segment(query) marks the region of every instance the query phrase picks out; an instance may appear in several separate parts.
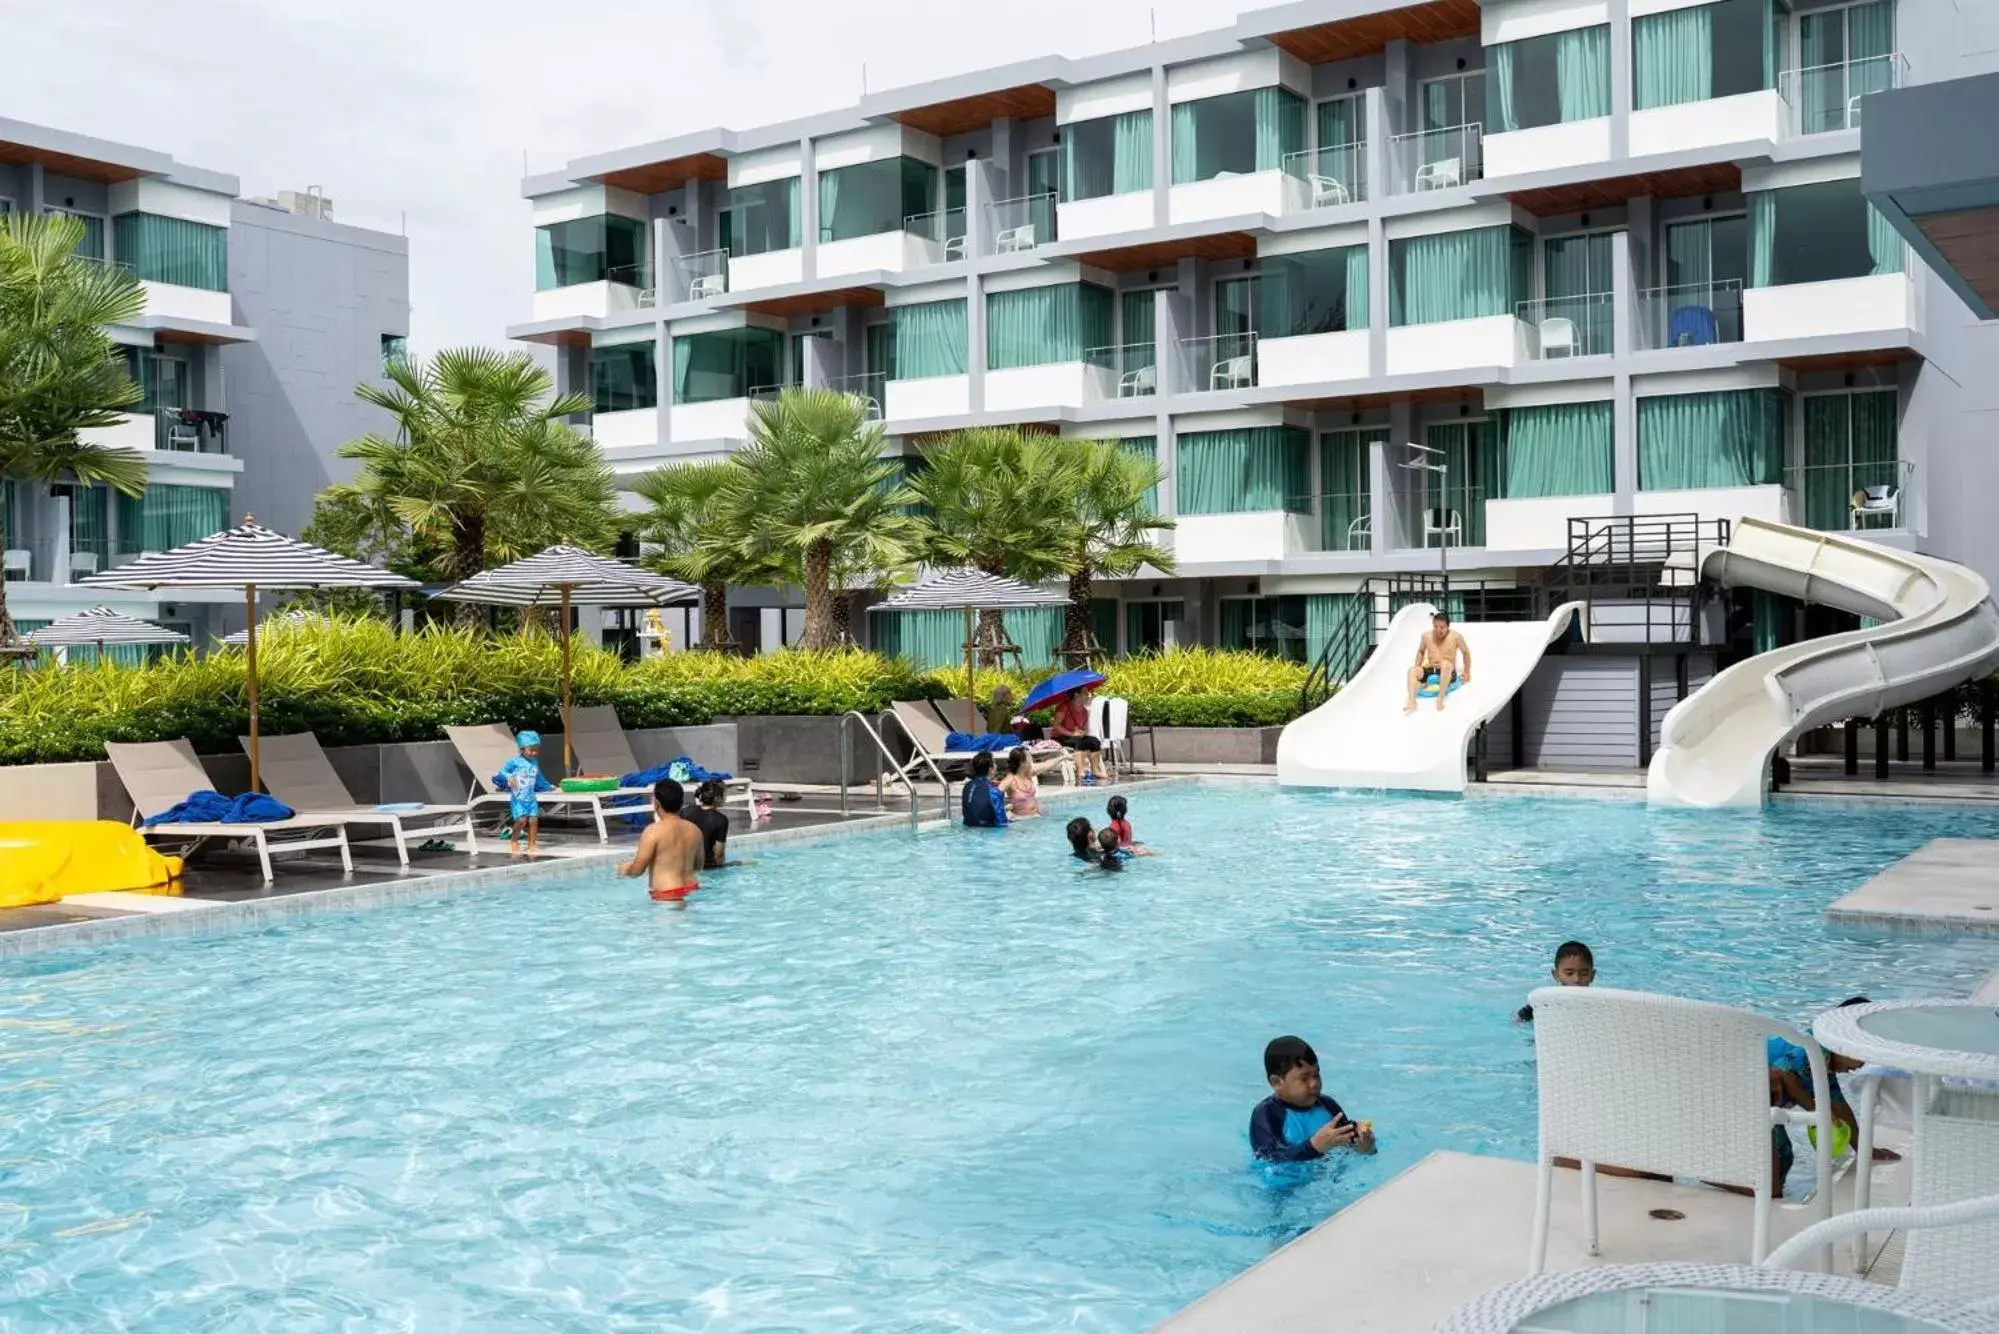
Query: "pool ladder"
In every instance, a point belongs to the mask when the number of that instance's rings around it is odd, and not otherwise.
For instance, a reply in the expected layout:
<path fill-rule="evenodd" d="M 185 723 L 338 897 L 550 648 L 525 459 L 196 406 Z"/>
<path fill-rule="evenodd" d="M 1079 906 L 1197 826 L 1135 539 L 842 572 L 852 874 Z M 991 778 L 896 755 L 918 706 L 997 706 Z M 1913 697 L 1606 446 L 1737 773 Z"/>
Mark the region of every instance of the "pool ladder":
<path fill-rule="evenodd" d="M 875 787 L 878 807 L 885 804 L 885 777 L 891 771 L 909 794 L 909 822 L 913 832 L 920 824 L 920 795 L 915 786 L 902 771 L 903 766 L 886 743 L 880 729 L 858 710 L 849 710 L 841 716 L 839 736 L 840 792 L 840 813 L 843 819 L 849 814 L 849 778 L 852 746 L 849 722 L 858 722 L 875 747 L 877 758 Z M 885 712 L 879 720 L 882 725 L 893 722 L 904 731 L 914 750 L 939 784 L 943 795 L 943 819 L 948 823 L 951 818 L 951 785 L 928 753 L 894 712 Z"/>

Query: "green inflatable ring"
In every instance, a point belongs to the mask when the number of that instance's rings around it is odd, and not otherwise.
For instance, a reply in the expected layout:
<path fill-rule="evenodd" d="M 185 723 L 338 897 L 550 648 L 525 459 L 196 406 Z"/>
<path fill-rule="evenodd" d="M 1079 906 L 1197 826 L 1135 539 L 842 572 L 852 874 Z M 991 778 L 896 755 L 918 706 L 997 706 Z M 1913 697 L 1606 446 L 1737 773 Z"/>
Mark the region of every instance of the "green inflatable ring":
<path fill-rule="evenodd" d="M 609 777 L 573 777 L 561 780 L 559 786 L 562 791 L 572 793 L 598 793 L 617 790 L 619 780 Z"/>

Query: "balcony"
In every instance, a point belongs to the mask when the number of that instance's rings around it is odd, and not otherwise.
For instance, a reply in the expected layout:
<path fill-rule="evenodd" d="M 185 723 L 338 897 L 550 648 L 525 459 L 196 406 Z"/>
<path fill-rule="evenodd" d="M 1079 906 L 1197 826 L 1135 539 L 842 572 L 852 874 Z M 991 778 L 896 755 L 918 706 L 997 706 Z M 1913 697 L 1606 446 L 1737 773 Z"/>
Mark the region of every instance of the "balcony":
<path fill-rule="evenodd" d="M 604 279 L 538 290 L 533 297 L 533 318 L 537 321 L 587 317 L 604 318 L 653 307 L 657 292 L 651 287 L 647 269 L 639 265 L 607 266 Z"/>
<path fill-rule="evenodd" d="M 222 455 L 229 453 L 226 442 L 226 414 L 187 408 L 160 408 L 155 413 L 155 430 L 154 449 L 161 451 Z"/>
<path fill-rule="evenodd" d="M 1753 288 L 1743 293 L 1743 339 L 1754 342 L 1843 334 L 1880 334 L 1899 336 L 1919 327 L 1918 290 L 1904 271 Z"/>
<path fill-rule="evenodd" d="M 962 207 L 911 215 L 904 219 L 903 232 L 928 243 L 937 263 L 959 261 L 966 258 L 967 234 L 966 210 Z"/>
<path fill-rule="evenodd" d="M 1367 197 L 1366 144 L 1350 143 L 1285 155 L 1282 167 L 1284 174 L 1300 187 L 1305 210 L 1339 207 L 1364 201 Z"/>
<path fill-rule="evenodd" d="M 1086 349 L 1083 355 L 1087 364 L 1104 369 L 1112 378 L 1113 395 L 1118 398 L 1150 397 L 1158 393 L 1157 345 L 1151 341 Z"/>
<path fill-rule="evenodd" d="M 1026 252 L 1056 240 L 1057 221 L 1056 194 L 1041 193 L 991 202 L 986 209 L 987 228 L 983 243 L 983 254 L 1000 255 Z"/>
<path fill-rule="evenodd" d="M 1906 500 L 1915 467 L 1912 460 L 1888 459 L 1874 462 L 1857 461 L 1786 468 L 1785 476 L 1791 511 L 1805 527 L 1828 532 L 1856 532 L 1907 529 L 1911 526 Z"/>
<path fill-rule="evenodd" d="M 1250 332 L 1182 339 L 1177 346 L 1177 372 L 1176 393 L 1194 393 L 1251 388 L 1257 384 L 1257 334 Z"/>
<path fill-rule="evenodd" d="M 1388 142 L 1389 195 L 1408 194 L 1456 188 L 1484 177 L 1483 126 L 1479 122 L 1391 136 Z"/>
<path fill-rule="evenodd" d="M 897 229 L 833 240 L 821 240 L 818 251 L 817 274 L 823 278 L 880 271 L 899 272 L 945 263 L 949 239 L 944 230 L 944 213 L 907 214 Z M 963 257 L 963 232 L 958 234 L 958 254 L 951 257 Z"/>
<path fill-rule="evenodd" d="M 1839 63 L 1780 72 L 1778 90 L 1785 109 L 1787 134 L 1805 136 L 1860 128 L 1862 99 L 1866 94 L 1904 86 L 1908 80 L 1908 62 L 1900 52 Z"/>
<path fill-rule="evenodd" d="M 1724 281 L 1646 289 L 1638 292 L 1638 344 L 1644 351 L 1740 342 L 1743 338 L 1742 285 L 1738 279 Z"/>
<path fill-rule="evenodd" d="M 879 421 L 884 419 L 887 377 L 886 372 L 866 372 L 859 374 L 834 378 L 827 381 L 823 387 L 859 398 L 866 408 L 866 420 Z"/>
<path fill-rule="evenodd" d="M 1366 553 L 1371 551 L 1373 521 L 1370 492 L 1364 491 L 1332 491 L 1305 496 L 1290 508 L 1306 510 L 1317 516 L 1316 529 L 1319 539 L 1312 549 L 1330 553 Z"/>
<path fill-rule="evenodd" d="M 1173 535 L 1173 551 L 1180 565 L 1280 560 L 1315 549 L 1313 515 L 1285 510 L 1270 510 L 1179 516 Z"/>
<path fill-rule="evenodd" d="M 1529 331 L 1525 343 L 1526 360 L 1548 360 L 1610 355 L 1613 351 L 1614 331 L 1614 299 L 1611 293 L 1596 293 L 1521 302 L 1516 309 L 1516 317 Z"/>
<path fill-rule="evenodd" d="M 670 262 L 672 278 L 671 299 L 675 302 L 692 302 L 709 300 L 728 292 L 730 257 L 726 249 L 713 249 L 674 257 Z"/>

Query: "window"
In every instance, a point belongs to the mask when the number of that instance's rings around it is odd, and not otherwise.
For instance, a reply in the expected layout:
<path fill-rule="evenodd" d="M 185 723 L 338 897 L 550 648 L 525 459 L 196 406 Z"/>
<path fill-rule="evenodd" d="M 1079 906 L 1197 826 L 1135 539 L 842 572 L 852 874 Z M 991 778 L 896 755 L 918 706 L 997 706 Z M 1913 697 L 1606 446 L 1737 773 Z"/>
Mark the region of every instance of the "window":
<path fill-rule="evenodd" d="M 1802 132 L 1808 134 L 1849 128 L 1857 124 L 1861 96 L 1892 86 L 1894 79 L 1894 0 L 1868 0 L 1864 3 L 1802 14 L 1799 18 L 1799 115 Z"/>
<path fill-rule="evenodd" d="M 967 237 L 966 206 L 968 164 L 961 164 L 944 170 L 944 215 L 941 237 L 946 242 L 957 241 L 959 248 L 958 257 L 962 257 L 963 238 Z"/>
<path fill-rule="evenodd" d="M 117 549 L 120 554 L 168 550 L 219 532 L 227 526 L 229 490 L 221 488 L 179 485 L 154 482 L 138 497 L 117 495 Z"/>
<path fill-rule="evenodd" d="M 1693 489 L 1774 484 L 1781 480 L 1785 449 L 1788 394 L 1781 390 L 1765 389 L 1641 397 L 1637 403 L 1639 489 L 1649 490 Z"/>
<path fill-rule="evenodd" d="M 936 209 L 937 168 L 913 158 L 896 157 L 824 171 L 818 176 L 820 241 L 827 242 L 902 230 L 905 219 L 931 213 Z"/>
<path fill-rule="evenodd" d="M 673 342 L 674 378 L 673 403 L 690 404 L 747 397 L 752 390 L 780 384 L 784 334 L 760 328 L 742 328 L 674 337 Z"/>
<path fill-rule="evenodd" d="M 644 342 L 594 347 L 590 354 L 590 388 L 594 412 L 608 412 L 653 408 L 657 406 L 657 383 L 654 358 L 655 344 L 649 340 Z"/>
<path fill-rule="evenodd" d="M 988 370 L 1092 360 L 1105 365 L 1114 364 L 1114 296 L 1108 289 L 1091 284 L 1067 284 L 993 293 L 987 296 L 987 334 Z"/>
<path fill-rule="evenodd" d="M 1258 325 L 1262 338 L 1277 338 L 1320 333 L 1367 329 L 1369 321 L 1368 298 L 1368 248 L 1364 245 L 1263 257 L 1258 285 L 1260 311 Z"/>
<path fill-rule="evenodd" d="M 1295 662 L 1306 661 L 1305 643 L 1306 599 L 1302 595 L 1272 597 L 1225 597 L 1219 600 L 1219 623 L 1218 646 L 1223 649 L 1247 650 Z"/>
<path fill-rule="evenodd" d="M 1841 531 L 1854 528 L 1853 496 L 1866 487 L 1901 486 L 1901 471 L 1898 459 L 1898 395 L 1894 388 L 1803 396 L 1804 456 L 1803 493 L 1806 525 L 1819 530 Z"/>
<path fill-rule="evenodd" d="M 1665 230 L 1666 284 L 1663 302 L 1648 297 L 1643 314 L 1654 346 L 1679 346 L 1718 342 L 1739 342 L 1742 338 L 1742 291 L 1748 276 L 1748 225 L 1745 216 L 1735 214 L 1668 224 Z"/>
<path fill-rule="evenodd" d="M 392 334 L 381 334 L 380 339 L 380 364 L 384 371 L 407 364 L 407 336 Z"/>
<path fill-rule="evenodd" d="M 1521 130 L 1609 116 L 1609 27 L 1599 25 L 1489 46 L 1484 119 L 1487 133 Z"/>
<path fill-rule="evenodd" d="M 1060 167 L 1059 149 L 1047 149 L 1028 153 L 1026 160 L 1026 221 L 1034 225 L 1037 242 L 1043 244 L 1056 238 L 1057 217 L 1056 208 Z"/>
<path fill-rule="evenodd" d="M 193 406 L 190 394 L 190 369 L 188 363 L 179 359 L 128 347 L 123 349 L 126 373 L 140 387 L 142 398 L 134 407 L 134 411 L 151 412 L 166 408 L 185 408 Z"/>
<path fill-rule="evenodd" d="M 603 281 L 639 287 L 648 286 L 646 223 L 621 216 L 602 214 L 546 225 L 536 228 L 536 282 L 538 291 Z"/>
<path fill-rule="evenodd" d="M 1500 226 L 1393 240 L 1390 244 L 1390 324 L 1397 326 L 1512 314 L 1531 294 L 1534 262 L 1533 239 L 1519 228 Z"/>
<path fill-rule="evenodd" d="M 1903 272 L 1904 244 L 1891 225 L 1864 199 L 1859 178 L 1854 178 L 1749 193 L 1749 286 L 1759 288 Z"/>
<path fill-rule="evenodd" d="M 727 214 L 729 225 L 723 235 L 723 245 L 732 256 L 741 257 L 799 247 L 802 243 L 801 182 L 797 176 L 730 189 Z"/>
<path fill-rule="evenodd" d="M 1485 71 L 1479 70 L 1426 81 L 1422 85 L 1421 110 L 1423 131 L 1438 131 L 1481 121 L 1485 114 Z"/>
<path fill-rule="evenodd" d="M 1329 551 L 1367 550 L 1371 545 L 1371 484 L 1372 444 L 1387 441 L 1387 433 L 1379 427 L 1328 432 L 1320 435 L 1320 524 L 1321 549 Z"/>
<path fill-rule="evenodd" d="M 1611 265 L 1612 233 L 1601 232 L 1544 239 L 1542 243 L 1543 275 L 1543 300 L 1535 322 L 1562 318 L 1571 322 L 1575 333 L 1574 355 L 1608 355 L 1613 351 L 1614 323 Z"/>
<path fill-rule="evenodd" d="M 75 253 L 86 258 L 101 260 L 105 258 L 105 220 L 101 216 L 58 207 L 47 207 L 44 212 L 53 215 L 70 217 L 81 223 L 85 230 L 82 240 L 78 243 Z"/>
<path fill-rule="evenodd" d="M 1282 169 L 1285 156 L 1304 150 L 1305 102 L 1287 90 L 1270 87 L 1177 104 L 1172 108 L 1171 147 L 1172 182 L 1178 184 L 1213 179 L 1226 172 L 1238 174 Z"/>
<path fill-rule="evenodd" d="M 1428 425 L 1424 442 L 1441 453 L 1430 460 L 1443 462 L 1446 472 L 1427 471 L 1421 474 L 1426 507 L 1439 512 L 1438 529 L 1458 528 L 1456 535 L 1441 532 L 1429 538 L 1425 545 L 1484 546 L 1485 500 L 1503 496 L 1503 470 L 1500 463 L 1500 443 L 1497 423 L 1490 419 L 1463 419 Z"/>
<path fill-rule="evenodd" d="M 915 379 L 967 374 L 968 366 L 967 302 L 964 298 L 894 307 L 889 345 L 893 355 L 892 379 Z"/>
<path fill-rule="evenodd" d="M 1633 51 L 1634 106 L 1642 110 L 1744 94 L 1775 87 L 1780 30 L 1771 23 L 1775 12 L 1769 0 L 1724 0 L 1633 18 Z"/>
<path fill-rule="evenodd" d="M 1614 487 L 1612 403 L 1586 402 L 1513 409 L 1504 414 L 1499 475 L 1494 478 L 1496 496 L 1513 499 L 1612 493 Z"/>
<path fill-rule="evenodd" d="M 1068 202 L 1147 190 L 1152 187 L 1152 113 L 1144 110 L 1072 123 L 1062 128 L 1061 161 L 1061 199 Z"/>
<path fill-rule="evenodd" d="M 128 264 L 139 279 L 220 292 L 228 290 L 227 229 L 184 219 L 139 212 L 121 214 L 112 222 L 116 257 Z"/>
<path fill-rule="evenodd" d="M 791 336 L 790 347 L 791 352 L 787 385 L 797 386 L 805 384 L 805 366 L 809 354 L 808 341 L 813 339 L 832 338 L 832 332 L 829 328 L 797 332 Z"/>
<path fill-rule="evenodd" d="M 1124 602 L 1124 650 L 1127 655 L 1160 650 L 1167 646 L 1166 631 L 1168 622 L 1180 622 L 1186 619 L 1184 600 L 1145 599 Z"/>
<path fill-rule="evenodd" d="M 1264 427 L 1235 430 L 1189 433 L 1178 438 L 1178 512 L 1184 516 L 1290 510 L 1301 514 L 1310 512 L 1309 460 L 1310 432 L 1289 427 Z"/>
<path fill-rule="evenodd" d="M 1365 198 L 1366 102 L 1363 94 L 1357 93 L 1318 103 L 1317 108 L 1317 151 L 1312 157 L 1311 174 L 1327 177 L 1340 183 L 1350 201 Z"/>

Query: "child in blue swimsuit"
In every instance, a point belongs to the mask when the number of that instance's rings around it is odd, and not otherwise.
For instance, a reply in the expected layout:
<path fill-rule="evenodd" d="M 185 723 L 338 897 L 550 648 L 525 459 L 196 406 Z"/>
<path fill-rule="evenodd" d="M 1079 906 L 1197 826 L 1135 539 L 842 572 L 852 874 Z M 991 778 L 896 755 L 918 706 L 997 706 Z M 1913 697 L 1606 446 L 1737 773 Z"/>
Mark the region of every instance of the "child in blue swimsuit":
<path fill-rule="evenodd" d="M 540 735 L 532 730 L 524 730 L 515 737 L 520 753 L 506 762 L 491 780 L 494 788 L 508 792 L 511 828 L 509 837 L 510 857 L 522 856 L 521 841 L 525 829 L 526 855 L 538 855 L 539 792 L 555 790 L 541 773 L 538 762 Z"/>
<path fill-rule="evenodd" d="M 1366 1155 L 1376 1152 L 1371 1122 L 1351 1122 L 1339 1104 L 1324 1094 L 1316 1053 L 1302 1038 L 1288 1035 L 1270 1041 L 1263 1060 L 1272 1094 L 1254 1108 L 1250 1123 L 1250 1141 L 1255 1158 L 1266 1162 L 1293 1163 L 1314 1160 L 1337 1148 L 1347 1148 Z"/>

